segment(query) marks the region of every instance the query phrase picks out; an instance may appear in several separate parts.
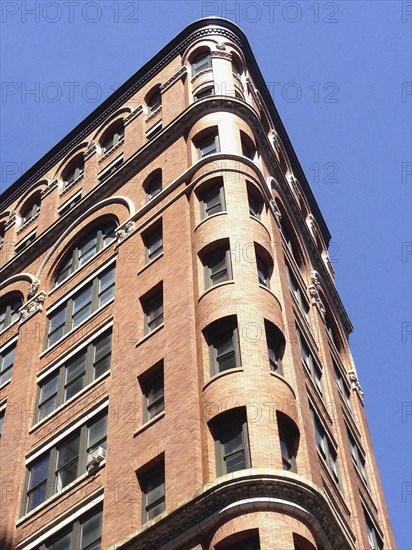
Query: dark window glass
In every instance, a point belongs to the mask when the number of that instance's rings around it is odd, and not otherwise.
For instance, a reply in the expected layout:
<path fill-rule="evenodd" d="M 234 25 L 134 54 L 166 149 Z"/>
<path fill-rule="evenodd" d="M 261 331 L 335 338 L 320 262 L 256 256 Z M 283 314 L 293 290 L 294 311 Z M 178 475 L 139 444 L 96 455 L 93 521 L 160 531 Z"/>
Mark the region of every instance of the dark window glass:
<path fill-rule="evenodd" d="M 17 297 L 13 297 L 3 302 L 0 306 L 0 331 L 5 330 L 9 325 L 13 323 L 19 319 L 19 310 L 23 303 L 21 298 Z"/>
<path fill-rule="evenodd" d="M 207 52 L 203 52 L 198 55 L 193 59 L 192 64 L 192 74 L 193 76 L 200 72 L 201 71 L 211 67 L 211 57 L 209 53 Z"/>
<path fill-rule="evenodd" d="M 235 409 L 219 415 L 212 423 L 212 430 L 216 444 L 218 473 L 220 475 L 229 473 L 250 467 L 250 462 L 248 444 L 246 416 L 244 409 Z"/>
<path fill-rule="evenodd" d="M 165 510 L 165 479 L 164 461 L 139 476 L 143 494 L 143 522 L 148 521 L 161 513 Z"/>
<path fill-rule="evenodd" d="M 16 342 L 3 349 L 0 353 L 0 386 L 4 384 L 10 380 L 12 373 L 13 366 L 14 362 L 16 347 Z"/>
<path fill-rule="evenodd" d="M 231 278 L 231 271 L 230 252 L 227 247 L 223 247 L 202 256 L 202 260 L 205 270 L 205 278 L 206 288 L 228 280 Z"/>
<path fill-rule="evenodd" d="M 146 253 L 146 263 L 149 263 L 162 254 L 163 250 L 163 240 L 162 223 L 156 225 L 156 226 L 151 228 L 146 232 L 142 236 L 145 247 Z"/>
<path fill-rule="evenodd" d="M 122 125 L 111 131 L 107 137 L 105 137 L 101 145 L 104 154 L 113 149 L 120 143 L 124 140 L 124 128 Z"/>
<path fill-rule="evenodd" d="M 153 294 L 149 297 L 143 299 L 142 303 L 145 316 L 145 329 L 146 334 L 151 332 L 157 327 L 164 323 L 163 306 L 163 293 L 161 289 Z"/>
<path fill-rule="evenodd" d="M 204 190 L 199 193 L 199 198 L 201 206 L 201 210 L 202 218 L 205 218 L 222 211 L 225 210 L 224 194 L 223 189 L 223 184 L 213 185 L 208 187 Z"/>
<path fill-rule="evenodd" d="M 204 334 L 209 347 L 209 351 L 211 371 L 212 375 L 216 374 L 225 370 L 241 366 L 237 330 L 237 322 L 235 317 L 228 317 L 219 320 L 206 327 Z"/>

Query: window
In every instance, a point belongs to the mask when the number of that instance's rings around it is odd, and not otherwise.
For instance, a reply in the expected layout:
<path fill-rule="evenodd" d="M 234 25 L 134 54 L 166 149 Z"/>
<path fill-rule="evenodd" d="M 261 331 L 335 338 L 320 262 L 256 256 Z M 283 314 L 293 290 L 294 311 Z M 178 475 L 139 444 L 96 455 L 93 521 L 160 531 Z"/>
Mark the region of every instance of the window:
<path fill-rule="evenodd" d="M 224 542 L 215 546 L 216 550 L 260 550 L 260 545 L 259 536 L 257 535 L 250 537 L 248 535 L 246 539 L 242 537 L 241 541 L 238 538 L 238 533 L 234 536 L 228 537 L 229 543 Z M 232 542 L 235 538 L 237 542 Z"/>
<path fill-rule="evenodd" d="M 4 241 L 5 234 L 5 230 L 4 225 L 1 225 L 0 228 L 0 247 L 1 247 Z"/>
<path fill-rule="evenodd" d="M 6 401 L 2 401 L 4 402 L 0 403 L 0 437 L 1 437 L 3 430 L 4 423 L 6 410 Z"/>
<path fill-rule="evenodd" d="M 143 187 L 144 187 L 146 194 L 146 198 L 147 202 L 149 201 L 157 195 L 162 191 L 162 170 L 156 170 L 155 173 L 151 174 L 146 181 Z"/>
<path fill-rule="evenodd" d="M 371 550 L 383 550 L 384 546 L 383 541 L 374 522 L 368 512 L 363 508 L 366 525 L 367 529 L 369 546 Z"/>
<path fill-rule="evenodd" d="M 309 314 L 310 308 L 305 296 L 290 267 L 286 265 L 289 284 L 290 290 L 298 305 L 300 310 L 304 317 L 307 323 L 310 324 L 310 319 Z"/>
<path fill-rule="evenodd" d="M 58 212 L 59 216 L 63 216 L 77 204 L 79 203 L 82 197 L 80 192 L 75 195 L 71 198 L 58 209 Z"/>
<path fill-rule="evenodd" d="M 142 234 L 142 237 L 146 252 L 146 263 L 149 263 L 158 257 L 163 253 L 162 221 L 159 222 L 161 223 L 157 223 Z"/>
<path fill-rule="evenodd" d="M 297 472 L 296 461 L 297 452 L 299 444 L 299 430 L 293 421 L 287 416 L 281 412 L 277 412 L 277 417 L 278 429 L 283 468 L 284 470 L 288 471 Z"/>
<path fill-rule="evenodd" d="M 314 545 L 305 538 L 300 535 L 293 533 L 294 550 L 317 550 Z"/>
<path fill-rule="evenodd" d="M 28 247 L 36 238 L 36 234 L 37 233 L 33 232 L 32 233 L 15 245 L 15 250 L 16 254 L 20 253 Z"/>
<path fill-rule="evenodd" d="M 271 270 L 268 262 L 263 253 L 263 249 L 259 246 L 255 244 L 255 251 L 257 268 L 258 282 L 265 287 L 270 288 L 270 284 Z"/>
<path fill-rule="evenodd" d="M 101 141 L 101 147 L 104 155 L 105 154 L 112 150 L 124 140 L 124 130 L 123 121 L 119 125 L 105 133 Z"/>
<path fill-rule="evenodd" d="M 64 188 L 67 188 L 82 176 L 84 172 L 84 162 L 83 155 L 74 161 L 66 170 L 63 176 L 64 184 Z"/>
<path fill-rule="evenodd" d="M 65 304 L 56 309 L 49 317 L 48 330 L 47 346 L 51 345 L 75 328 L 83 321 L 95 311 L 111 300 L 114 295 L 115 279 L 115 267 L 111 267 L 98 275 L 91 281 L 70 297 Z"/>
<path fill-rule="evenodd" d="M 148 469 L 145 468 L 138 477 L 142 491 L 142 519 L 143 523 L 148 521 L 161 513 L 165 510 L 165 476 L 164 457 L 162 460 L 155 465 Z"/>
<path fill-rule="evenodd" d="M 22 299 L 18 296 L 14 296 L 4 301 L 0 306 L 0 331 L 5 330 L 10 325 L 19 319 L 19 310 L 22 305 Z"/>
<path fill-rule="evenodd" d="M 337 387 L 340 394 L 343 400 L 352 414 L 353 411 L 352 406 L 350 398 L 351 393 L 348 384 L 336 363 L 333 361 L 336 380 Z"/>
<path fill-rule="evenodd" d="M 162 285 L 158 285 L 158 287 L 154 290 L 150 291 L 149 296 L 141 298 L 144 313 L 145 317 L 145 334 L 151 333 L 154 329 L 163 324 L 164 320 L 163 303 L 163 289 Z"/>
<path fill-rule="evenodd" d="M 112 333 L 108 332 L 98 338 L 80 351 L 80 352 L 66 360 L 52 375 L 39 383 L 39 394 L 37 412 L 37 422 L 47 416 L 62 404 L 75 395 L 94 380 L 110 369 L 111 361 Z"/>
<path fill-rule="evenodd" d="M 307 343 L 299 330 L 297 330 L 300 345 L 302 362 L 320 394 L 323 398 L 323 387 L 321 378 L 322 376 L 322 372 L 309 347 Z"/>
<path fill-rule="evenodd" d="M 351 452 L 352 459 L 364 482 L 368 485 L 368 481 L 366 473 L 365 460 L 365 456 L 355 438 L 347 427 L 347 430 Z"/>
<path fill-rule="evenodd" d="M 13 365 L 15 356 L 16 347 L 17 341 L 11 344 L 6 346 L 0 353 L 0 387 L 11 379 Z"/>
<path fill-rule="evenodd" d="M 282 359 L 285 345 L 285 342 L 283 336 L 279 330 L 269 321 L 265 320 L 265 325 L 266 339 L 268 352 L 269 364 L 270 370 L 279 374 L 283 375 Z"/>
<path fill-rule="evenodd" d="M 46 541 L 33 550 L 65 550 L 69 549 L 88 550 L 101 550 L 102 518 L 102 507 L 100 506 L 85 514 L 71 524 L 45 540 Z"/>
<path fill-rule="evenodd" d="M 240 134 L 241 143 L 242 155 L 246 157 L 251 160 L 254 160 L 256 153 L 256 149 L 255 145 L 251 139 L 248 135 L 241 131 Z"/>
<path fill-rule="evenodd" d="M 32 219 L 39 213 L 40 209 L 41 200 L 40 199 L 40 194 L 38 194 L 34 200 L 29 202 L 31 203 L 30 204 L 24 208 L 21 214 L 22 221 L 22 225 Z"/>
<path fill-rule="evenodd" d="M 281 234 L 284 239 L 289 250 L 292 256 L 299 266 L 301 263 L 301 261 L 292 238 L 291 233 L 288 228 L 282 220 L 280 222 L 280 228 Z M 281 209 L 282 215 L 283 218 L 284 216 L 283 211 Z"/>
<path fill-rule="evenodd" d="M 247 430 L 246 412 L 244 408 L 236 408 L 221 414 L 212 421 L 211 426 L 212 434 L 214 438 L 216 447 L 217 472 L 219 476 L 251 467 L 250 461 Z"/>
<path fill-rule="evenodd" d="M 100 183 L 104 181 L 114 174 L 120 167 L 123 163 L 123 154 L 118 158 L 116 159 L 111 163 L 103 170 L 98 174 L 98 182 Z"/>
<path fill-rule="evenodd" d="M 201 215 L 202 219 L 206 218 L 212 215 L 225 210 L 225 204 L 223 182 L 219 182 L 210 185 L 206 188 L 202 190 L 198 193 L 198 197 L 201 205 Z"/>
<path fill-rule="evenodd" d="M 158 87 L 150 96 L 147 102 L 148 112 L 149 115 L 153 113 L 155 111 L 161 106 L 162 102 L 160 87 Z"/>
<path fill-rule="evenodd" d="M 251 187 L 248 187 L 247 194 L 248 194 L 248 198 L 249 210 L 250 215 L 255 217 L 258 219 L 260 219 L 263 207 L 263 203 L 262 199 L 258 196 L 257 192 L 251 189 Z"/>
<path fill-rule="evenodd" d="M 200 159 L 211 154 L 220 152 L 219 139 L 217 129 L 216 130 L 207 134 L 200 138 L 195 141 L 195 146 L 198 152 L 198 158 Z"/>
<path fill-rule="evenodd" d="M 99 447 L 106 448 L 107 412 L 96 416 L 87 423 L 74 431 L 34 461 L 28 467 L 28 476 L 26 497 L 24 513 L 28 513 L 57 492 L 61 491 L 65 487 L 87 471 L 88 456 Z"/>
<path fill-rule="evenodd" d="M 114 241 L 116 237 L 115 233 L 116 225 L 114 222 L 108 222 L 92 230 L 83 240 L 78 243 L 66 257 L 55 278 L 55 284 L 59 284 L 80 267 L 92 258 L 99 252 Z"/>
<path fill-rule="evenodd" d="M 164 410 L 164 376 L 163 361 L 150 369 L 149 372 L 143 374 L 139 379 L 144 398 L 143 410 L 144 414 L 144 420 L 145 422 L 150 420 L 156 416 Z"/>
<path fill-rule="evenodd" d="M 214 95 L 214 87 L 212 86 L 208 86 L 201 89 L 194 94 L 194 97 L 195 101 L 200 100 L 206 97 L 208 97 L 212 95 Z"/>
<path fill-rule="evenodd" d="M 312 417 L 315 433 L 317 448 L 331 475 L 337 485 L 339 486 L 339 476 L 336 450 L 331 440 L 319 418 L 313 409 L 311 408 Z"/>
<path fill-rule="evenodd" d="M 232 65 L 232 71 L 236 76 L 240 78 L 242 73 L 242 71 L 240 65 L 238 61 L 234 59 L 233 58 L 231 63 Z"/>
<path fill-rule="evenodd" d="M 205 279 L 205 286 L 207 288 L 228 280 L 232 278 L 229 244 L 226 244 L 205 254 L 202 254 L 202 263 L 204 267 Z"/>
<path fill-rule="evenodd" d="M 212 376 L 229 369 L 241 367 L 237 322 L 236 316 L 229 316 L 216 321 L 204 329 L 204 333 L 205 339 L 209 347 L 209 357 L 211 373 Z"/>
<path fill-rule="evenodd" d="M 192 68 L 192 76 L 194 76 L 200 72 L 201 71 L 209 68 L 212 66 L 211 61 L 211 57 L 209 52 L 205 51 L 205 52 L 200 53 L 196 56 L 193 59 L 191 64 Z"/>

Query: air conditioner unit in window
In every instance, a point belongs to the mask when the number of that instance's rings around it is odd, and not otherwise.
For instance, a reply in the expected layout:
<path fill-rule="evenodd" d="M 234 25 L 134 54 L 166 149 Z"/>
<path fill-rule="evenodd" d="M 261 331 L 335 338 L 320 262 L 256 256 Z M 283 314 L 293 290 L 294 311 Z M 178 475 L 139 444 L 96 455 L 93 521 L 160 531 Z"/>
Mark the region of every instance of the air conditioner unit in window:
<path fill-rule="evenodd" d="M 90 471 L 98 467 L 101 462 L 106 459 L 106 449 L 103 447 L 99 446 L 98 448 L 93 451 L 89 454 L 87 466 L 87 470 Z"/>

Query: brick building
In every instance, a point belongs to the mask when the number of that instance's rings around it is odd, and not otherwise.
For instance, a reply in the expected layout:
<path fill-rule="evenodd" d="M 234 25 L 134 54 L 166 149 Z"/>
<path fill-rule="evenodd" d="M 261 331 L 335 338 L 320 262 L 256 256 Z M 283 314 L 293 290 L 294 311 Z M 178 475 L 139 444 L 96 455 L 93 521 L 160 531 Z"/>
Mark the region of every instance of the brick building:
<path fill-rule="evenodd" d="M 286 550 L 395 549 L 395 545 L 364 413 L 361 389 L 348 345 L 351 324 L 338 295 L 327 250 L 330 235 L 243 33 L 230 21 L 209 18 L 188 26 L 1 196 L 0 406 L 1 420 L 1 547 L 7 550 L 72 549 Z"/>

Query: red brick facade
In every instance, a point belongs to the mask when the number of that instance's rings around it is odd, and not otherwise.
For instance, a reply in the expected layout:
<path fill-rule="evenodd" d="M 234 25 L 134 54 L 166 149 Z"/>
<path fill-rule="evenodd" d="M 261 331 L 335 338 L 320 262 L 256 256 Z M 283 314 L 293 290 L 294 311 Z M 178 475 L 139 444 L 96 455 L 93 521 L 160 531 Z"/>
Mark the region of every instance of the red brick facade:
<path fill-rule="evenodd" d="M 284 550 L 396 548 L 366 422 L 360 387 L 347 341 L 351 326 L 337 293 L 327 249 L 330 236 L 242 32 L 229 21 L 206 19 L 190 25 L 1 197 L 1 327 L 2 381 L 0 387 L 0 411 L 5 415 L 1 440 L 1 547 L 7 549 L 44 549 L 65 536 L 67 550 L 94 540 L 95 548 L 213 550 L 252 548 Z M 98 341 L 111 330 L 110 358 L 99 363 Z M 149 106 L 156 89 L 161 91 L 161 105 Z M 151 176 L 161 169 L 161 188 L 155 188 Z M 115 224 L 116 234 L 104 232 Z M 23 240 L 36 232 L 26 247 Z M 101 530 L 97 518 L 102 508 Z M 114 284 L 109 273 L 115 267 Z M 102 427 L 107 410 L 107 429 Z"/>

